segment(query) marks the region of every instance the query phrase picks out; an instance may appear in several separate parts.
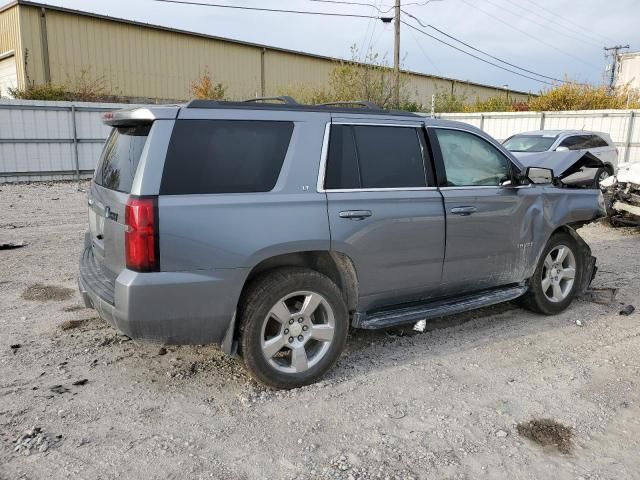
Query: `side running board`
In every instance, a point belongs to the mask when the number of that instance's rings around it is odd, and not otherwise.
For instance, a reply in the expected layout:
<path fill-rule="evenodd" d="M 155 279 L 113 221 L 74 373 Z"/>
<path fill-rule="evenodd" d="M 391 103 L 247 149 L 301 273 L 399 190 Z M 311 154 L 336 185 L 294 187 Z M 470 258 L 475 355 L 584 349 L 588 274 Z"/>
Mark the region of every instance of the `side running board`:
<path fill-rule="evenodd" d="M 400 306 L 396 309 L 365 313 L 357 313 L 353 319 L 353 327 L 363 329 L 379 329 L 416 322 L 424 319 L 428 320 L 435 318 L 459 313 L 512 300 L 519 297 L 525 293 L 528 287 L 524 285 L 517 285 L 503 288 L 484 291 L 460 297 L 456 297 L 408 306 Z"/>

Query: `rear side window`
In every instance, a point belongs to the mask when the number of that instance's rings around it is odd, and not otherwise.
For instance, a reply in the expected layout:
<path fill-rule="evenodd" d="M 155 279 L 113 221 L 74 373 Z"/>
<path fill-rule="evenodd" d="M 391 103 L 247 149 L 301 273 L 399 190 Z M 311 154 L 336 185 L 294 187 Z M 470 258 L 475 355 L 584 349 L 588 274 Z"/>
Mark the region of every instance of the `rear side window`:
<path fill-rule="evenodd" d="M 558 147 L 565 147 L 571 150 L 579 150 L 589 148 L 590 135 L 575 135 L 565 138 Z"/>
<path fill-rule="evenodd" d="M 423 150 L 419 136 L 421 132 L 416 128 L 404 127 L 335 125 L 331 129 L 330 143 L 325 182 L 325 189 L 341 189 L 404 188 L 423 187 L 427 185 L 424 165 Z"/>
<path fill-rule="evenodd" d="M 591 135 L 589 141 L 588 148 L 596 148 L 607 147 L 608 145 L 607 141 L 606 141 L 601 137 L 597 135 Z"/>
<path fill-rule="evenodd" d="M 178 120 L 175 125 L 167 154 L 161 184 L 160 193 L 166 195 L 264 192 L 272 190 L 276 183 L 290 142 L 294 126 L 292 122 L 262 121 L 192 120 Z"/>
<path fill-rule="evenodd" d="M 106 142 L 94 176 L 95 183 L 106 188 L 126 193 L 130 193 L 139 161 L 151 127 L 149 124 L 141 126 L 114 128 Z"/>

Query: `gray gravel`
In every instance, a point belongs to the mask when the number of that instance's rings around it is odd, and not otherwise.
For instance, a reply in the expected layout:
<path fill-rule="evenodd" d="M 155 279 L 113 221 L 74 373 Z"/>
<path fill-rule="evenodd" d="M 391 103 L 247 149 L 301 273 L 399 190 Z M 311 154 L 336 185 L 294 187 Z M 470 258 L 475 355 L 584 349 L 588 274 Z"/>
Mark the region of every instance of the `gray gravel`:
<path fill-rule="evenodd" d="M 225 357 L 214 347 L 168 347 L 164 350 L 130 341 L 97 318 L 94 311 L 81 308 L 75 288 L 76 269 L 86 223 L 86 198 L 73 183 L 0 186 L 0 242 L 26 241 L 26 247 L 0 252 L 0 478 L 53 479 L 223 478 L 228 479 L 324 478 L 349 479 L 640 479 L 640 314 L 618 315 L 623 306 L 640 304 L 640 232 L 592 224 L 581 231 L 599 258 L 600 271 L 593 286 L 619 288 L 614 303 L 576 302 L 566 313 L 552 317 L 537 316 L 510 303 L 427 324 L 425 333 L 403 330 L 353 333 L 346 354 L 322 383 L 292 391 L 268 391 L 250 380 L 239 361 Z M 517 425 L 539 418 L 552 419 L 572 433 L 571 445 L 564 454 L 552 445 L 542 446 L 519 434 Z M 67 300 L 59 287 L 75 289 Z"/>

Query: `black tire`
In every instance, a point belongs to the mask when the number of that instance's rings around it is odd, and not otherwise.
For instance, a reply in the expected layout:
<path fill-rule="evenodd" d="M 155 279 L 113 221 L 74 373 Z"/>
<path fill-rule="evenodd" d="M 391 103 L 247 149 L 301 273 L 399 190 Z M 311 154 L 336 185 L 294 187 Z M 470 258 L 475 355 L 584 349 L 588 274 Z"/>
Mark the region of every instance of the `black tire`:
<path fill-rule="evenodd" d="M 611 174 L 611 172 L 609 168 L 605 167 L 601 168 L 598 168 L 595 175 L 594 180 L 594 184 L 593 184 L 595 188 L 599 188 L 600 186 L 601 177 L 605 172 L 609 177 Z M 601 179 L 604 180 L 604 178 Z"/>
<path fill-rule="evenodd" d="M 561 232 L 553 235 L 549 240 L 539 260 L 535 273 L 529 280 L 529 289 L 526 294 L 522 297 L 521 302 L 522 306 L 529 310 L 542 314 L 549 315 L 557 314 L 565 310 L 571 303 L 579 287 L 584 271 L 583 258 L 579 251 L 577 242 L 570 234 Z M 545 268 L 545 260 L 550 252 L 559 246 L 565 246 L 569 248 L 574 256 L 575 260 L 575 275 L 573 284 L 565 299 L 559 302 L 553 302 L 549 300 L 543 291 L 542 282 L 542 278 Z"/>
<path fill-rule="evenodd" d="M 329 278 L 313 270 L 296 267 L 286 267 L 272 270 L 258 277 L 249 284 L 240 302 L 238 311 L 240 342 L 240 350 L 246 367 L 253 378 L 259 382 L 275 388 L 291 389 L 314 383 L 320 379 L 335 363 L 345 347 L 348 331 L 348 312 L 340 290 Z M 271 363 L 281 360 L 274 357 L 267 358 L 262 345 L 264 337 L 263 325 L 274 320 L 267 319 L 270 311 L 283 298 L 300 291 L 312 292 L 321 296 L 326 302 L 333 314 L 334 322 L 333 338 L 328 343 L 329 345 L 314 365 L 301 372 L 283 372 Z M 293 364 L 293 350 L 285 345 L 278 355 L 286 355 L 288 350 Z M 284 332 L 285 323 L 276 327 L 284 329 L 277 336 Z M 298 297 L 293 297 L 291 301 L 295 302 Z M 309 343 L 325 344 L 314 341 Z"/>

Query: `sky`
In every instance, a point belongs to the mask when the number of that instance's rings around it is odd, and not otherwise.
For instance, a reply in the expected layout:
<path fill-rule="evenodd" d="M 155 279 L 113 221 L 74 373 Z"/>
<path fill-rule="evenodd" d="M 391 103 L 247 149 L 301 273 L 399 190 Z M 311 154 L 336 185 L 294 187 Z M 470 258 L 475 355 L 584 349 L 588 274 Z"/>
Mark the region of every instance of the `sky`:
<path fill-rule="evenodd" d="M 430 25 L 474 47 L 519 67 L 554 78 L 599 84 L 604 82 L 606 62 L 603 47 L 629 43 L 631 50 L 640 50 L 640 0 L 481 0 L 402 0 L 403 10 L 412 15 L 425 25 Z M 39 0 L 44 3 L 239 40 L 334 57 L 350 59 L 353 45 L 362 53 L 371 50 L 391 64 L 393 57 L 393 26 L 376 19 L 275 13 L 163 3 L 152 0 Z M 401 62 L 404 69 L 526 91 L 537 92 L 549 85 L 501 70 L 457 51 L 403 24 L 401 30 Z M 346 5 L 325 0 L 191 0 L 200 3 L 204 3 L 375 16 L 392 16 L 393 12 L 380 14 L 393 4 L 393 0 L 347 0 L 364 5 Z M 404 15 L 403 20 L 426 32 L 493 62 L 498 62 L 466 47 L 428 27 L 421 27 L 414 18 Z"/>

